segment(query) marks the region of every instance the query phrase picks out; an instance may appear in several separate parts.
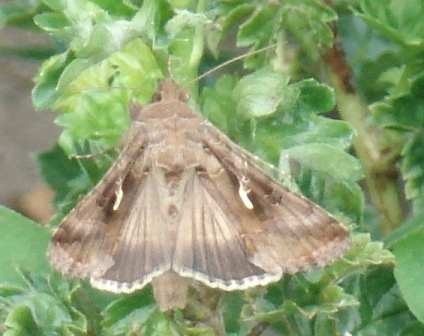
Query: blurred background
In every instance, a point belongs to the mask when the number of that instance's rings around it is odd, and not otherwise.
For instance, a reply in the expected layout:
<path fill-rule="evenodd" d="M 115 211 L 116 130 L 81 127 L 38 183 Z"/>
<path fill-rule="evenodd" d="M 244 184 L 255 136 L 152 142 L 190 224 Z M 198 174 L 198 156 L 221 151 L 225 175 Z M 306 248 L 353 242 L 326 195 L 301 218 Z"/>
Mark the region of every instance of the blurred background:
<path fill-rule="evenodd" d="M 40 222 L 46 221 L 52 215 L 48 205 L 52 196 L 50 191 L 44 186 L 38 173 L 34 155 L 38 152 L 50 148 L 61 131 L 54 123 L 55 114 L 47 111 L 34 111 L 31 102 L 31 90 L 33 86 L 33 79 L 41 62 L 39 56 L 45 45 L 45 50 L 51 50 L 51 45 L 46 37 L 14 28 L 1 28 L 0 33 L 0 204 L 10 207 Z"/>

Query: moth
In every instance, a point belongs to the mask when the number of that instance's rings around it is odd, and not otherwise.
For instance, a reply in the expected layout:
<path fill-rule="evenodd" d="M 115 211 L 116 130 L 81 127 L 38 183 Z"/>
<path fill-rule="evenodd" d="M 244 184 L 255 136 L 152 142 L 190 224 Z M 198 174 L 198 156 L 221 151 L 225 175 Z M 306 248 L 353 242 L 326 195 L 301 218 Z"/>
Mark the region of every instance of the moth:
<path fill-rule="evenodd" d="M 254 157 L 238 146 L 188 105 L 188 95 L 171 79 L 164 79 L 151 104 L 131 109 L 133 122 L 122 138 L 120 155 L 100 182 L 64 219 L 54 234 L 48 250 L 48 257 L 52 266 L 66 276 L 90 280 L 91 285 L 96 288 L 117 293 L 130 293 L 152 283 L 155 297 L 161 309 L 183 308 L 186 303 L 187 288 L 192 280 L 225 291 L 241 290 L 278 281 L 284 273 L 290 274 L 322 267 L 341 257 L 350 246 L 349 234 L 339 222 L 319 206 L 284 186 L 266 174 L 256 166 Z"/>

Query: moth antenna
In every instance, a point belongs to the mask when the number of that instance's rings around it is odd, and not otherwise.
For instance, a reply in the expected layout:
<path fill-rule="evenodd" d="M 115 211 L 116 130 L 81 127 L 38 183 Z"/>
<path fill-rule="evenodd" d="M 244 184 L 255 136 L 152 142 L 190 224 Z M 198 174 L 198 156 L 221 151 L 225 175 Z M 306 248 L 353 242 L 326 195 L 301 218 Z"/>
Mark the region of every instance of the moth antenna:
<path fill-rule="evenodd" d="M 172 68 L 172 60 L 170 55 L 168 58 L 167 64 L 167 68 L 169 76 L 175 83 L 176 81 L 176 80 L 174 76 L 173 77 Z"/>
<path fill-rule="evenodd" d="M 212 73 L 220 69 L 233 63 L 249 56 L 252 56 L 263 52 L 269 49 L 271 49 L 277 46 L 277 44 L 272 44 L 272 45 L 262 48 L 252 52 L 246 53 L 231 59 L 219 65 L 218 66 L 207 71 L 190 82 L 190 84 L 191 84 L 202 79 L 206 77 Z"/>
<path fill-rule="evenodd" d="M 278 177 L 285 181 L 293 182 L 293 179 L 290 173 L 288 173 L 274 165 L 275 164 L 270 163 L 258 156 L 253 154 L 247 150 L 242 147 L 239 146 L 238 150 L 239 149 L 242 155 L 242 157 L 250 159 L 251 161 L 256 163 L 257 166 L 261 167 L 265 167 L 271 172 L 275 173 L 276 177 Z"/>
<path fill-rule="evenodd" d="M 259 163 L 261 165 L 268 167 L 266 168 L 273 172 L 278 176 L 280 176 L 284 178 L 293 182 L 293 179 L 290 173 L 288 173 L 285 171 L 270 163 L 256 155 L 251 155 L 252 160 Z"/>
<path fill-rule="evenodd" d="M 116 146 L 110 146 L 100 151 L 88 154 L 80 155 L 73 154 L 68 157 L 71 159 L 90 159 L 96 156 L 105 154 L 113 150 L 116 150 Z"/>

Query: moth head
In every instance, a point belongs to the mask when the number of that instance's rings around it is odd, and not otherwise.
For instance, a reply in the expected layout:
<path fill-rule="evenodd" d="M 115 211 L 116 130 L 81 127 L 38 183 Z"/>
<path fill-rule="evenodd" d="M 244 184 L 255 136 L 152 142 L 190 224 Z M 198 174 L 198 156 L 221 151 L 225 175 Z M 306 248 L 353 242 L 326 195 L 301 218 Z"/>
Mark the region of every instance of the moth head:
<path fill-rule="evenodd" d="M 152 98 L 152 102 L 176 101 L 187 102 L 190 96 L 188 92 L 184 89 L 175 83 L 174 79 L 170 78 L 162 80 L 159 84 L 158 91 L 154 94 Z"/>

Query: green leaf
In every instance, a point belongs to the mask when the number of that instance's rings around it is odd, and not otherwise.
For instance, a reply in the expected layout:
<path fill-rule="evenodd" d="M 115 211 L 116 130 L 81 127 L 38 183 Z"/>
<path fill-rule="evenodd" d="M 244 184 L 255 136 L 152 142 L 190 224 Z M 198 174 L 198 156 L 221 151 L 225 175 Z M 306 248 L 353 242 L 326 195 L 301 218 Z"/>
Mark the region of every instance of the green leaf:
<path fill-rule="evenodd" d="M 128 107 L 131 99 L 137 99 L 143 104 L 150 100 L 152 89 L 156 84 L 156 79 L 162 76 L 155 59 L 149 48 L 137 38 L 117 52 L 98 64 L 83 72 L 68 86 L 67 91 L 56 103 L 56 107 L 70 113 L 64 114 L 57 119 L 57 123 L 67 129 L 62 137 L 77 140 L 92 138 L 106 141 L 106 145 L 113 145 L 129 124 Z M 72 64 L 64 72 L 58 85 L 62 86 L 75 76 L 70 73 L 72 69 Z M 134 87 L 141 90 L 133 92 Z M 66 71 L 70 77 L 66 78 Z M 66 142 L 60 144 L 65 146 Z M 68 151 L 70 147 L 64 149 Z"/>
<path fill-rule="evenodd" d="M 202 114 L 217 127 L 228 135 L 232 129 L 234 129 L 231 123 L 232 119 L 231 117 L 235 112 L 235 102 L 232 93 L 236 85 L 238 80 L 235 76 L 227 75 L 222 75 L 217 81 L 214 87 L 205 87 L 202 92 L 199 98 L 199 103 L 201 107 Z"/>
<path fill-rule="evenodd" d="M 74 0 L 63 3 L 51 1 L 50 6 L 60 13 L 45 13 L 34 19 L 42 28 L 61 39 L 69 40 L 69 49 L 66 54 L 72 55 L 61 74 L 59 85 L 60 90 L 68 86 L 84 70 L 104 59 L 113 53 L 120 51 L 125 45 L 139 36 L 146 36 L 154 40 L 154 31 L 151 25 L 165 8 L 158 8 L 160 1 L 146 1 L 143 5 L 142 10 L 131 20 L 117 20 L 110 16 L 108 12 L 91 2 L 80 0 Z M 44 71 L 49 70 L 50 66 L 44 66 Z M 68 21 L 70 25 L 62 25 Z"/>
<path fill-rule="evenodd" d="M 37 325 L 33 318 L 31 310 L 28 306 L 18 306 L 11 311 L 6 320 L 5 323 L 6 326 L 14 331 L 16 335 L 32 335 L 36 336 L 39 335 L 43 335 L 43 333 Z M 13 333 L 9 331 L 9 335 L 13 335 Z"/>
<path fill-rule="evenodd" d="M 249 118 L 265 116 L 269 115 L 275 112 L 277 108 L 280 104 L 283 97 L 284 88 L 287 84 L 289 79 L 287 74 L 275 72 L 268 68 L 264 68 L 259 71 L 243 77 L 236 86 L 233 93 L 233 98 L 237 103 L 236 111 L 239 115 L 243 115 Z"/>
<path fill-rule="evenodd" d="M 317 329 L 324 328 L 323 321 L 341 310 L 358 305 L 358 303 L 354 297 L 345 293 L 342 288 L 331 283 L 327 284 L 319 283 L 314 284 L 308 283 L 307 288 L 303 288 L 298 285 L 294 288 L 294 282 L 290 287 L 290 292 L 295 294 L 293 300 L 290 297 L 284 298 L 283 304 L 275 305 L 262 297 L 257 297 L 255 301 L 250 306 L 246 305 L 243 309 L 241 319 L 249 324 L 260 323 L 266 323 L 272 325 L 273 329 L 277 330 L 283 335 L 294 332 L 300 335 L 316 335 L 310 332 L 311 325 L 315 325 Z M 273 296 L 281 296 L 281 294 L 276 292 L 276 286 L 272 286 L 269 292 L 265 298 L 270 298 Z M 286 323 L 280 324 L 283 319 Z M 292 296 L 287 293 L 286 296 Z M 322 321 L 320 317 L 324 318 Z"/>
<path fill-rule="evenodd" d="M 421 14 L 424 9 L 422 1 L 410 1 L 407 6 L 403 0 L 393 0 L 388 3 L 369 0 L 362 0 L 360 4 L 361 6 L 361 11 L 356 13 L 369 24 L 386 36 L 390 40 L 399 44 L 403 47 L 408 48 L 411 52 L 422 50 L 424 34 L 423 33 L 424 25 L 421 19 Z"/>
<path fill-rule="evenodd" d="M 387 267 L 376 267 L 369 269 L 349 278 L 344 281 L 346 291 L 358 299 L 362 304 L 357 307 L 353 307 L 341 312 L 338 324 L 345 330 L 349 330 L 352 335 L 368 336 L 369 335 L 388 335 L 392 336 L 401 335 L 421 335 L 424 329 L 423 324 L 419 325 L 416 320 L 408 310 L 402 298 L 398 287 L 393 278 L 392 268 Z"/>
<path fill-rule="evenodd" d="M 36 84 L 32 91 L 32 99 L 34 107 L 38 110 L 46 109 L 52 107 L 60 96 L 56 89 L 58 81 L 62 73 L 70 61 L 70 57 L 68 53 L 64 53 L 51 57 L 49 60 L 45 61 L 39 69 L 35 79 Z"/>
<path fill-rule="evenodd" d="M 244 18 L 248 16 L 248 14 L 252 13 L 255 8 L 254 4 L 248 3 L 233 3 L 229 2 L 227 3 L 221 3 L 221 5 L 218 9 L 220 12 L 217 18 L 216 24 L 212 26 L 212 29 L 208 35 L 207 33 L 207 41 L 210 48 L 214 56 L 217 57 L 219 52 L 218 48 L 219 44 L 222 40 L 231 30 L 235 26 Z"/>
<path fill-rule="evenodd" d="M 264 120 L 258 121 L 254 130 L 255 142 L 255 151 L 260 154 L 264 152 L 268 154 L 262 156 L 270 158 L 273 162 L 277 161 L 280 156 L 281 149 L 286 149 L 300 145 L 318 143 L 331 145 L 342 149 L 346 149 L 351 145 L 354 133 L 351 127 L 346 122 L 322 117 L 316 115 L 331 109 L 334 103 L 334 95 L 331 89 L 313 80 L 306 80 L 293 84 L 287 85 L 281 93 L 282 97 L 278 112 Z"/>
<path fill-rule="evenodd" d="M 424 86 L 424 72 L 419 74 L 420 75 L 412 79 L 410 76 L 406 76 L 405 80 L 408 81 L 407 89 L 405 88 L 401 89 L 397 88 L 393 96 L 391 95 L 387 96 L 385 100 L 374 104 L 371 107 L 374 118 L 378 124 L 382 127 L 400 130 L 402 131 L 406 130 L 408 131 L 417 129 L 424 122 L 423 111 L 423 99 L 420 93 Z M 398 93 L 402 90 L 402 94 Z"/>
<path fill-rule="evenodd" d="M 244 23 L 240 25 L 239 30 L 237 37 L 237 44 L 239 47 L 252 45 L 253 44 L 257 47 L 265 44 L 265 42 L 269 40 L 273 32 L 274 21 L 279 11 L 275 5 L 270 3 L 266 4 L 262 4 L 261 6 L 257 6 L 255 10 L 252 14 Z"/>
<path fill-rule="evenodd" d="M 81 287 L 75 286 L 72 289 L 69 283 L 63 280 L 56 274 L 50 275 L 49 277 L 37 275 L 36 273 L 22 272 L 21 275 L 25 284 L 19 292 L 12 292 L 9 290 L 7 296 L 3 286 L 2 294 L 5 305 L 2 308 L 2 313 L 6 319 L 6 324 L 11 328 L 18 333 L 25 331 L 29 328 L 29 335 L 33 335 L 33 332 L 38 331 L 37 335 L 43 336 L 56 335 L 83 336 L 91 333 L 98 334 L 100 330 L 96 321 L 99 317 L 99 314 L 95 312 L 97 307 L 93 301 L 88 298 L 87 293 L 81 292 Z"/>
<path fill-rule="evenodd" d="M 161 335 L 177 336 L 184 335 L 179 332 L 177 327 L 175 323 L 172 318 L 157 310 L 152 313 L 152 314 L 145 326 L 143 334 L 147 336 L 163 336 Z"/>
<path fill-rule="evenodd" d="M 168 21 L 166 25 L 166 29 L 171 39 L 175 38 L 182 31 L 186 28 L 189 27 L 193 28 L 199 26 L 199 25 L 204 26 L 211 23 L 211 19 L 210 21 L 205 14 L 201 13 L 194 13 L 187 10 L 177 10 L 175 16 Z"/>
<path fill-rule="evenodd" d="M 329 23 L 337 19 L 337 13 L 330 7 L 325 5 L 321 2 L 313 0 L 306 0 L 296 1 L 292 0 L 287 2 L 282 7 L 280 22 L 292 35 L 296 37 L 298 41 L 311 59 L 317 59 L 321 52 L 332 45 L 333 41 L 333 34 L 329 26 Z M 304 31 L 308 31 L 307 35 Z"/>
<path fill-rule="evenodd" d="M 369 233 L 360 233 L 352 235 L 352 247 L 341 260 L 330 266 L 331 272 L 341 275 L 347 272 L 353 272 L 354 269 L 362 269 L 368 266 L 382 265 L 393 266 L 395 262 L 394 255 L 383 247 L 383 243 L 378 241 L 372 241 Z"/>
<path fill-rule="evenodd" d="M 39 272 L 49 272 L 50 268 L 45 255 L 50 237 L 50 233 L 44 228 L 32 221 L 4 207 L 0 206 L 0 270 L 0 284 L 22 285 L 23 283 L 18 268 Z"/>
<path fill-rule="evenodd" d="M 145 290 L 136 292 L 136 293 L 118 299 L 111 303 L 103 312 L 104 317 L 102 323 L 102 325 L 115 335 L 122 333 L 126 330 L 128 331 L 133 327 L 138 326 L 139 329 L 146 321 L 156 308 L 151 290 Z"/>
<path fill-rule="evenodd" d="M 56 33 L 69 25 L 69 23 L 65 16 L 63 14 L 53 13 L 43 13 L 38 15 L 34 18 L 34 22 L 42 29 L 53 34 Z"/>
<path fill-rule="evenodd" d="M 406 238 L 407 239 L 412 236 L 424 229 L 424 211 L 422 210 L 414 214 L 400 227 L 385 238 L 385 246 L 388 248 L 392 248 L 396 244 Z"/>
<path fill-rule="evenodd" d="M 424 159 L 424 155 L 422 151 L 422 144 L 424 140 L 424 129 L 421 129 L 406 143 L 402 153 L 405 157 L 402 164 L 402 168 L 404 179 L 406 180 L 405 193 L 408 199 L 414 200 L 415 208 L 417 211 L 421 210 L 422 204 L 424 204 L 424 199 L 423 195 L 424 187 L 424 171 L 423 167 Z"/>
<path fill-rule="evenodd" d="M 422 280 L 424 276 L 424 266 L 422 258 L 424 254 L 423 242 L 424 236 L 424 228 L 422 224 L 416 228 L 393 245 L 393 252 L 396 257 L 396 265 L 394 273 L 403 296 L 409 307 L 415 316 L 422 322 L 424 322 L 424 311 L 422 303 L 424 299 L 424 288 L 422 285 Z M 420 216 L 421 224 L 424 217 Z"/>
<path fill-rule="evenodd" d="M 289 125 L 284 128 L 284 135 L 283 148 L 291 148 L 299 145 L 314 144 L 314 143 L 325 144 L 332 146 L 336 148 L 346 150 L 351 146 L 354 136 L 353 130 L 349 124 L 343 121 L 318 116 L 316 117 L 310 117 L 307 122 L 300 122 L 296 124 Z M 261 130 L 258 129 L 257 132 L 262 134 Z"/>
<path fill-rule="evenodd" d="M 363 215 L 364 201 L 364 197 L 363 192 L 358 184 L 350 180 L 342 181 L 333 180 L 329 177 L 321 174 L 313 172 L 311 177 L 306 179 L 302 176 L 297 178 L 296 180 L 303 194 L 305 195 L 313 201 L 321 205 L 326 209 L 337 216 L 344 222 L 352 222 L 357 225 L 361 225 Z"/>
<path fill-rule="evenodd" d="M 334 107 L 335 103 L 334 93 L 333 89 L 324 84 L 322 84 L 313 79 L 306 79 L 296 83 L 293 86 L 300 90 L 299 100 L 298 104 L 299 104 L 298 108 L 304 112 L 302 113 L 321 113 L 330 111 Z"/>
<path fill-rule="evenodd" d="M 70 160 L 60 147 L 57 145 L 51 149 L 38 154 L 36 157 L 40 171 L 44 179 L 55 192 L 57 199 L 62 199 L 72 191 L 67 183 L 78 176 L 80 172 L 80 167 L 76 160 Z M 66 166 L 66 170 L 62 168 Z"/>
<path fill-rule="evenodd" d="M 6 25 L 19 27 L 20 28 L 27 28 L 34 29 L 33 16 L 38 11 L 42 8 L 42 1 L 40 0 L 30 1 L 32 0 L 23 0 L 19 1 L 10 1 L 0 4 L 0 28 Z"/>
<path fill-rule="evenodd" d="M 363 176 L 362 166 L 358 160 L 344 151 L 327 144 L 313 143 L 310 144 L 300 145 L 281 151 L 281 161 L 288 161 L 293 159 L 300 164 L 309 168 L 310 170 L 320 172 L 335 180 L 360 180 Z"/>

